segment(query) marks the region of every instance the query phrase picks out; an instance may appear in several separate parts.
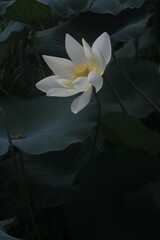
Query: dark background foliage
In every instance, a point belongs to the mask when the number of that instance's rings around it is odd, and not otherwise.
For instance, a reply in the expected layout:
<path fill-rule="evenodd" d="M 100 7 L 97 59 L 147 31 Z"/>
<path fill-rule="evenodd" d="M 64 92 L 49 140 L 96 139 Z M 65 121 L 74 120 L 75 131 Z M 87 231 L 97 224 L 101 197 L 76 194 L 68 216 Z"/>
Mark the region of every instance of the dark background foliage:
<path fill-rule="evenodd" d="M 21 0 L 5 0 L 0 2 L 0 138 L 0 240 L 7 240 L 52 240 L 80 240 L 85 239 L 100 240 L 113 240 L 156 239 L 160 232 L 159 228 L 160 220 L 160 128 L 160 112 L 158 108 L 160 104 L 159 50 L 160 34 L 159 30 L 160 10 L 160 2 L 155 0 Z M 112 58 L 106 69 L 104 76 L 104 86 L 98 94 L 102 108 L 102 112 L 98 142 L 95 154 L 91 155 L 97 121 L 97 108 L 94 96 L 86 108 L 76 115 L 70 112 L 70 104 L 74 98 L 48 98 L 35 88 L 35 84 L 44 77 L 52 74 L 42 59 L 42 54 L 60 57 L 68 58 L 65 48 L 65 34 L 68 33 L 81 43 L 82 37 L 91 45 L 99 35 L 106 31 L 110 35 L 112 44 Z M 118 92 L 121 103 L 114 92 Z M 126 81 L 126 74 L 132 82 Z"/>

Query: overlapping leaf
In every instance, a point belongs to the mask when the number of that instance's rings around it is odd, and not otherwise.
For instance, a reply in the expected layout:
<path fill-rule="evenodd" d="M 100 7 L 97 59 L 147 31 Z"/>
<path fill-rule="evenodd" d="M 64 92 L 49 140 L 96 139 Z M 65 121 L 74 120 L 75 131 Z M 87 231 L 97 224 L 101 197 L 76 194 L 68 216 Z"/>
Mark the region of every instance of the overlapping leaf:
<path fill-rule="evenodd" d="M 94 100 L 90 105 L 89 108 L 86 108 L 78 114 L 76 115 L 71 112 L 70 107 L 71 101 L 75 98 L 51 98 L 43 96 L 39 98 L 30 100 L 25 100 L 17 97 L 13 97 L 1 98 L 1 105 L 5 112 L 7 116 L 9 124 L 10 132 L 13 139 L 13 144 L 25 152 L 33 154 L 39 154 L 44 153 L 50 151 L 55 151 L 60 150 L 65 148 L 69 145 L 75 142 L 79 142 L 84 140 L 88 135 L 92 127 L 96 124 L 97 118 L 96 104 Z M 2 118 L 1 117 L 0 122 L 1 135 L 0 138 L 2 143 L 0 147 L 0 154 L 4 154 L 8 148 L 8 142 Z M 106 112 L 111 110 L 109 109 L 119 109 L 118 104 L 113 101 L 113 96 L 109 94 L 106 98 L 111 104 L 104 106 Z"/>
<path fill-rule="evenodd" d="M 70 34 L 79 41 L 83 38 L 88 42 L 92 44 L 95 39 L 102 33 L 106 31 L 111 37 L 112 42 L 112 46 L 116 45 L 117 42 L 126 42 L 137 39 L 144 31 L 149 19 L 152 14 L 145 14 L 140 16 L 140 14 L 136 12 L 135 13 L 131 10 L 130 10 L 115 16 L 107 14 L 101 15 L 102 14 L 85 13 L 78 17 L 74 19 L 53 28 L 42 31 L 37 32 L 37 40 L 39 49 L 42 54 L 54 55 L 58 56 L 62 56 L 66 57 L 66 54 L 64 50 L 64 44 L 65 34 L 68 33 Z M 112 22 L 112 25 L 109 23 Z"/>
<path fill-rule="evenodd" d="M 95 0 L 91 6 L 91 9 L 89 4 L 87 8 L 94 12 L 99 13 L 108 13 L 116 15 L 117 14 L 125 9 L 130 8 L 130 9 L 134 8 L 138 8 L 142 6 L 142 4 L 146 1 L 144 0 L 133 0 L 123 1 L 123 5 L 119 0 L 101 0 Z"/>
<path fill-rule="evenodd" d="M 103 132 L 106 136 L 108 138 L 115 144 L 133 148 L 138 149 L 144 150 L 149 152 L 152 154 L 156 154 L 160 152 L 160 134 L 152 132 L 143 125 L 139 120 L 135 118 L 122 113 L 109 113 L 103 118 L 103 122 L 102 124 L 103 128 Z"/>
<path fill-rule="evenodd" d="M 3 60 L 7 54 L 7 53 L 11 46 L 17 42 L 18 41 L 22 39 L 25 35 L 25 30 L 26 32 L 25 26 L 24 24 L 12 21 L 11 21 L 5 29 L 0 35 L 0 66 L 3 61 Z"/>
<path fill-rule="evenodd" d="M 41 209 L 45 208 L 56 207 L 64 203 L 73 197 L 71 193 L 72 185 L 77 175 L 81 168 L 85 165 L 88 160 L 90 152 L 90 142 L 85 142 L 83 143 L 79 143 L 72 145 L 68 148 L 63 151 L 58 151 L 40 155 L 35 155 L 23 154 L 23 161 L 25 168 L 25 175 L 33 208 L 36 209 Z M 21 205 L 19 206 L 20 197 L 17 188 L 17 174 L 15 170 L 12 158 L 8 158 L 7 160 L 1 162 L 0 165 L 1 174 L 3 178 L 2 185 L 4 185 L 4 178 L 9 175 L 6 186 L 1 188 L 0 198 L 2 204 L 0 208 L 3 212 L 3 219 L 17 215 L 21 210 Z M 6 192 L 11 193 L 6 196 Z M 41 193 L 43 188 L 43 194 Z M 9 190 L 12 189 L 12 192 Z M 18 162 L 18 155 L 17 160 Z"/>
<path fill-rule="evenodd" d="M 52 7 L 56 14 L 62 17 L 68 17 L 73 14 L 76 14 L 80 12 L 84 9 L 86 5 L 89 1 L 90 0 L 75 0 L 77 1 L 71 0 L 39 0 L 39 2 L 46 4 L 47 4 Z"/>
<path fill-rule="evenodd" d="M 27 100 L 16 97 L 1 97 L 1 106 L 4 110 L 7 116 L 11 135 L 13 139 L 13 144 L 25 152 L 33 154 L 38 154 L 47 152 L 60 150 L 65 148 L 72 143 L 83 141 L 89 134 L 91 128 L 96 125 L 97 119 L 96 103 L 94 99 L 83 111 L 76 115 L 71 112 L 70 105 L 74 97 L 64 98 L 51 98 L 43 96 L 35 99 Z M 125 81 L 124 76 L 119 71 L 114 61 L 107 69 L 105 74 L 109 80 L 111 80 L 119 93 L 125 107 L 128 113 L 139 118 L 143 118 L 149 114 L 153 109 L 137 91 Z M 155 103 L 160 104 L 159 96 L 160 86 L 157 64 L 151 62 L 146 60 L 142 60 L 140 61 L 123 61 L 123 66 L 127 71 L 129 75 L 132 79 Z M 115 111 L 122 111 L 116 98 L 113 94 L 106 81 L 104 79 L 104 84 L 103 88 L 99 93 L 100 100 L 102 105 L 102 114 Z M 1 131 L 0 141 L 1 139 L 0 153 L 3 154 L 8 150 L 8 143 L 2 119 L 1 117 L 0 127 Z"/>
<path fill-rule="evenodd" d="M 21 239 L 17 238 L 10 236 L 6 233 L 0 229 L 0 239 L 3 240 L 19 240 Z"/>
<path fill-rule="evenodd" d="M 9 6 L 5 9 L 4 15 L 10 19 L 21 22 L 22 23 L 30 24 L 34 24 L 40 22 L 43 18 L 51 9 L 48 5 L 40 3 L 35 0 L 13 0 L 15 1 L 11 1 Z"/>
<path fill-rule="evenodd" d="M 135 59 L 129 60 L 122 58 L 118 60 L 119 62 L 130 78 L 144 93 L 147 96 L 156 104 L 160 107 L 160 101 L 159 97 L 160 85 L 159 79 L 158 64 L 155 63 L 148 60 L 141 60 Z M 147 116 L 150 112 L 154 111 L 154 108 L 136 91 L 134 87 L 129 84 L 125 77 L 118 68 L 114 61 L 112 62 L 107 70 L 105 74 L 108 79 L 112 81 L 113 84 L 119 93 L 128 114 L 135 116 L 139 118 L 143 118 Z"/>

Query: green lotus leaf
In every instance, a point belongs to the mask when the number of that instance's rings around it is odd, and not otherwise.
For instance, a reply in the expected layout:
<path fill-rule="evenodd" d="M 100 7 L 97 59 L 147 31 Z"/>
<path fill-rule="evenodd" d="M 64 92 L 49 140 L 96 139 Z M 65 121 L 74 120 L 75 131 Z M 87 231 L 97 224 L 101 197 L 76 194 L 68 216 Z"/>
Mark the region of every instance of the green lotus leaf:
<path fill-rule="evenodd" d="M 112 36 L 112 40 L 115 42 L 119 41 L 123 42 L 127 42 L 131 39 L 135 39 L 139 37 L 144 30 L 148 22 L 148 19 L 153 15 L 151 14 L 146 14 L 139 17 L 140 16 L 138 16 L 130 21 L 126 22 L 128 23 L 124 25 L 123 28 L 122 28 L 114 33 Z"/>
<path fill-rule="evenodd" d="M 39 23 L 47 13 L 51 10 L 50 6 L 41 3 L 35 0 L 14 0 L 10 2 L 10 5 L 5 8 L 5 10 L 4 15 L 10 19 L 21 22 L 21 23 L 32 24 Z"/>
<path fill-rule="evenodd" d="M 136 149 L 138 149 L 146 151 L 152 154 L 158 154 L 160 151 L 160 134 L 156 132 L 153 132 L 148 129 L 137 119 L 131 116 L 127 115 L 123 113 L 109 113 L 103 118 L 102 125 L 103 134 L 115 144 Z"/>
<path fill-rule="evenodd" d="M 51 151 L 61 150 L 73 143 L 82 141 L 87 138 L 92 127 L 96 125 L 97 117 L 96 103 L 94 97 L 87 107 L 77 114 L 76 115 L 71 112 L 70 107 L 72 100 L 76 97 L 60 98 L 43 96 L 38 98 L 28 100 L 19 98 L 14 96 L 8 97 L 1 97 L 1 106 L 6 114 L 8 121 L 10 132 L 13 139 L 13 145 L 27 153 L 35 154 L 39 154 Z M 133 60 L 121 59 L 121 64 L 133 81 L 141 90 L 159 106 L 160 104 L 159 94 L 160 90 L 160 86 L 158 68 L 157 64 L 154 63 L 147 60 L 141 60 L 137 61 Z M 128 114 L 142 119 L 155 109 L 124 79 L 124 77 L 113 61 L 106 70 L 105 75 L 110 80 L 117 90 L 120 96 Z M 98 94 L 99 95 L 102 107 L 102 115 L 112 112 L 122 111 L 118 102 L 106 80 L 104 80 L 104 86 Z M 5 128 L 1 116 L 0 125 L 0 153 L 3 154 L 7 151 L 8 145 Z"/>
<path fill-rule="evenodd" d="M 158 64 L 148 60 L 136 59 L 138 58 L 131 59 L 119 58 L 119 62 L 121 66 L 128 75 L 132 82 L 137 85 L 141 91 L 148 97 L 158 106 L 160 106 L 160 97 L 159 99 L 160 86 L 159 75 Z M 112 83 L 115 87 L 119 94 L 122 100 L 128 114 L 134 116 L 138 118 L 143 118 L 147 116 L 151 112 L 155 110 L 151 104 L 146 101 L 137 91 L 134 87 L 130 85 L 124 76 L 119 69 L 114 61 L 112 62 L 106 71 L 105 75 Z"/>
<path fill-rule="evenodd" d="M 47 4 L 51 7 L 52 7 L 53 11 L 55 11 L 57 15 L 61 16 L 62 17 L 69 17 L 71 15 L 80 13 L 85 7 L 89 1 L 89 0 L 57 0 L 37 0 L 42 3 Z"/>
<path fill-rule="evenodd" d="M 68 33 L 81 43 L 83 37 L 90 45 L 91 45 L 98 36 L 105 31 L 109 33 L 112 43 L 113 48 L 117 42 L 126 42 L 137 39 L 144 32 L 149 18 L 150 18 L 151 14 L 146 14 L 141 15 L 133 10 L 129 10 L 116 16 L 113 16 L 109 14 L 105 14 L 85 13 L 81 14 L 80 16 L 59 25 L 53 28 L 37 32 L 37 41 L 39 52 L 43 54 L 67 57 L 66 52 L 64 48 L 65 44 L 64 45 L 65 34 Z M 112 25 L 109 23 L 112 22 Z M 127 53 L 130 55 L 130 52 Z"/>
<path fill-rule="evenodd" d="M 0 4 L 0 15 L 3 15 L 6 7 L 10 5 L 10 2 L 8 1 L 1 1 Z"/>
<path fill-rule="evenodd" d="M 90 11 L 92 11 L 98 13 L 108 13 L 113 14 L 115 15 L 124 10 L 128 8 L 132 9 L 133 8 L 138 8 L 142 6 L 145 1 L 146 0 L 129 0 L 124 2 L 123 4 L 118 0 L 112 1 L 114 0 L 95 0 L 92 5 L 90 9 Z M 88 7 L 89 9 L 89 6 Z"/>
<path fill-rule="evenodd" d="M 0 239 L 3 240 L 21 240 L 18 238 L 16 238 L 9 235 L 2 230 L 0 228 Z"/>
<path fill-rule="evenodd" d="M 92 99 L 91 103 L 82 111 L 78 114 L 73 114 L 70 109 L 71 103 L 75 97 L 61 98 L 56 98 L 43 96 L 38 98 L 28 100 L 24 99 L 14 96 L 8 97 L 1 97 L 1 105 L 7 117 L 11 136 L 13 140 L 13 145 L 27 153 L 35 154 L 39 154 L 51 151 L 61 150 L 73 143 L 80 142 L 87 138 L 89 134 L 92 127 L 96 125 L 97 117 L 96 102 Z M 108 88 L 105 92 L 105 87 L 101 92 L 104 99 L 106 99 L 109 104 L 103 107 L 103 112 L 110 111 L 114 108 L 116 112 L 119 108 L 120 110 L 118 103 L 114 99 Z M 6 131 L 4 127 L 3 121 L 1 116 L 0 121 L 0 143 L 0 154 L 4 154 L 8 147 L 8 141 L 6 135 Z M 102 94 L 103 91 L 108 94 Z"/>
<path fill-rule="evenodd" d="M 0 35 L 0 66 L 3 61 L 5 57 L 6 56 L 8 51 L 12 45 L 23 38 L 24 38 L 26 30 L 25 26 L 24 24 L 12 21 L 10 21 L 6 28 L 3 31 Z"/>
<path fill-rule="evenodd" d="M 90 154 L 90 150 L 91 146 L 90 141 L 87 141 L 82 143 L 73 144 L 65 150 L 61 151 L 52 152 L 39 155 L 33 155 L 21 153 L 21 157 L 24 164 L 26 180 L 28 187 L 33 209 L 42 209 L 52 207 L 56 207 L 64 203 L 73 197 L 71 193 L 72 185 L 78 173 L 87 162 Z M 18 209 L 16 208 L 22 205 L 19 205 L 20 198 L 19 193 L 17 189 L 17 174 L 11 157 L 0 162 L 1 183 L 0 188 L 0 196 L 1 204 L 0 209 L 3 214 L 3 219 L 15 216 L 23 209 Z M 6 180 L 6 176 L 8 176 Z M 18 162 L 18 155 L 17 160 Z"/>

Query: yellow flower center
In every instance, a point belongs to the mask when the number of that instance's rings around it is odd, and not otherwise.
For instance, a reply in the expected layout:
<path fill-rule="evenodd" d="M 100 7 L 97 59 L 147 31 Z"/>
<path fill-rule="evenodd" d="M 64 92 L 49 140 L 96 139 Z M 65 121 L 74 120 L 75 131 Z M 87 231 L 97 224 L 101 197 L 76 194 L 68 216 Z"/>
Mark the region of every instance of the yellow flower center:
<path fill-rule="evenodd" d="M 83 76 L 87 76 L 89 72 L 89 66 L 86 64 L 79 64 L 79 65 L 75 67 L 74 76 L 76 78 Z"/>

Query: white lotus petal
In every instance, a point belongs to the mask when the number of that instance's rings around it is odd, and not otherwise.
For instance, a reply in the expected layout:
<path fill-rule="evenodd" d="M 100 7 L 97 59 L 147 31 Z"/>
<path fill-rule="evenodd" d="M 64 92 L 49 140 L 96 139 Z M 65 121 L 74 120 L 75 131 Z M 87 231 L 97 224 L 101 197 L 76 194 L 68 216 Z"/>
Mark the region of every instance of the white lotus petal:
<path fill-rule="evenodd" d="M 111 43 L 109 35 L 105 32 L 99 36 L 95 41 L 92 46 L 92 48 L 93 50 L 98 49 L 103 56 L 105 60 L 105 61 L 107 65 L 111 58 Z"/>
<path fill-rule="evenodd" d="M 95 72 L 90 72 L 88 76 L 88 80 L 91 85 L 95 87 L 97 93 L 102 87 L 103 85 L 103 79 L 99 73 Z"/>
<path fill-rule="evenodd" d="M 77 91 L 73 89 L 70 89 L 62 87 L 60 88 L 53 88 L 48 91 L 46 95 L 48 96 L 63 97 L 68 97 L 74 95 L 78 93 Z"/>
<path fill-rule="evenodd" d="M 80 77 L 75 80 L 73 82 L 74 89 L 75 89 L 80 92 L 83 92 L 88 90 L 91 86 L 91 84 L 89 83 L 87 78 L 85 77 Z"/>
<path fill-rule="evenodd" d="M 75 66 L 72 61 L 71 61 L 67 59 L 55 57 L 49 56 L 44 55 L 43 57 L 45 61 L 50 68 L 54 73 L 54 74 L 63 76 L 65 78 L 69 79 L 73 79 L 73 74 Z"/>
<path fill-rule="evenodd" d="M 57 83 L 57 79 L 60 77 L 58 75 L 54 75 L 52 76 L 47 77 L 42 80 L 38 82 L 37 81 L 36 87 L 40 90 L 44 92 L 50 91 L 48 90 L 55 87 L 56 88 L 60 87 L 61 86 Z"/>
<path fill-rule="evenodd" d="M 99 51 L 100 50 L 96 49 L 92 51 L 94 52 L 93 53 L 95 56 L 95 60 L 96 58 L 95 63 L 96 61 L 97 70 L 102 76 L 106 67 L 106 65 L 105 60 L 103 56 Z"/>
<path fill-rule="evenodd" d="M 58 79 L 57 82 L 62 86 L 66 88 L 73 88 L 73 81 L 65 79 Z"/>
<path fill-rule="evenodd" d="M 65 44 L 66 50 L 68 54 L 68 55 L 73 62 L 77 64 L 85 63 L 89 62 L 88 61 L 84 53 L 83 47 L 72 37 L 68 34 L 66 34 L 65 40 Z"/>
<path fill-rule="evenodd" d="M 90 46 L 88 44 L 84 39 L 82 39 L 83 47 L 85 55 L 89 61 L 91 61 L 93 57 L 92 50 Z"/>
<path fill-rule="evenodd" d="M 92 87 L 89 89 L 74 100 L 71 105 L 71 111 L 76 114 L 77 113 L 83 109 L 90 101 L 92 93 Z"/>

